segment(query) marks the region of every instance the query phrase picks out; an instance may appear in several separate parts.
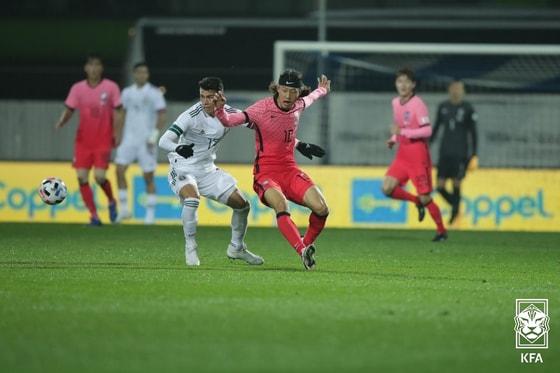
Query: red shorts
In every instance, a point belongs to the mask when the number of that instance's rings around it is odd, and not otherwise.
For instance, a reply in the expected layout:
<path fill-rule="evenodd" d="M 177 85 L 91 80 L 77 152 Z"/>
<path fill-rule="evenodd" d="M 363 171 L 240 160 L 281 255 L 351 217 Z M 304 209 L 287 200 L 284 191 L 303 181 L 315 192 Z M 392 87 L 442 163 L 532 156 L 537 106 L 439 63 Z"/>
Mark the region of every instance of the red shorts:
<path fill-rule="evenodd" d="M 290 167 L 290 168 L 279 170 L 264 170 L 255 175 L 254 178 L 253 188 L 259 197 L 262 203 L 268 206 L 264 199 L 264 194 L 268 189 L 273 188 L 282 192 L 287 199 L 298 204 L 303 205 L 303 198 L 306 191 L 310 188 L 315 185 L 309 176 L 297 167 Z"/>
<path fill-rule="evenodd" d="M 415 163 L 403 161 L 397 158 L 392 163 L 386 173 L 386 176 L 390 176 L 398 180 L 401 186 L 405 185 L 410 178 L 416 190 L 419 195 L 429 194 L 433 191 L 432 182 L 432 165 L 428 162 L 415 162 Z"/>
<path fill-rule="evenodd" d="M 93 167 L 101 169 L 107 169 L 109 165 L 111 153 L 111 149 L 93 149 L 77 145 L 75 148 L 73 163 L 73 167 L 77 169 L 79 168 L 90 169 Z"/>

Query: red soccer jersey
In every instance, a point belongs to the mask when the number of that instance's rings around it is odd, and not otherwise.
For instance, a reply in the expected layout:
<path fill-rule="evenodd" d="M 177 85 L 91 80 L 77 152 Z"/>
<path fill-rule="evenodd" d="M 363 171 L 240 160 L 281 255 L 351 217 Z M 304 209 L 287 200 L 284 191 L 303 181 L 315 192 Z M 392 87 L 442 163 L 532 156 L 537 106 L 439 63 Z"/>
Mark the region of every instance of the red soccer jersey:
<path fill-rule="evenodd" d="M 120 90 L 116 83 L 108 79 L 102 79 L 98 85 L 91 87 L 86 80 L 75 83 L 71 88 L 65 104 L 69 108 L 79 110 L 79 126 L 76 135 L 76 145 L 86 147 L 92 149 L 110 149 L 113 145 L 113 110 L 121 105 Z"/>
<path fill-rule="evenodd" d="M 290 110 L 284 111 L 278 107 L 273 97 L 262 99 L 253 104 L 242 113 L 228 113 L 223 108 L 216 110 L 216 116 L 225 127 L 232 127 L 248 122 L 250 128 L 255 129 L 256 155 L 254 173 L 256 174 L 264 170 L 270 171 L 276 169 L 283 170 L 296 164 L 294 157 L 294 150 L 299 119 L 301 112 L 319 98 L 327 94 L 326 88 L 319 87 L 305 97 L 298 99 Z"/>
<path fill-rule="evenodd" d="M 407 161 L 425 161 L 430 159 L 429 153 L 429 149 L 427 141 L 431 133 L 429 130 L 430 123 L 428 110 L 422 99 L 417 96 L 413 96 L 406 102 L 402 104 L 399 97 L 395 97 L 392 101 L 394 123 L 400 127 L 402 133 L 396 137 L 399 145 L 396 155 L 397 158 Z"/>
<path fill-rule="evenodd" d="M 255 140 L 256 154 L 254 173 L 258 173 L 264 169 L 269 169 L 278 168 L 283 169 L 296 165 L 294 154 L 294 149 L 296 141 L 296 137 L 300 116 L 304 109 L 312 104 L 318 98 L 323 96 L 327 93 L 325 88 L 319 88 L 306 97 L 298 99 L 290 110 L 285 111 L 278 107 L 274 98 L 270 97 L 259 100 L 245 110 L 249 120 L 250 125 L 256 132 Z"/>

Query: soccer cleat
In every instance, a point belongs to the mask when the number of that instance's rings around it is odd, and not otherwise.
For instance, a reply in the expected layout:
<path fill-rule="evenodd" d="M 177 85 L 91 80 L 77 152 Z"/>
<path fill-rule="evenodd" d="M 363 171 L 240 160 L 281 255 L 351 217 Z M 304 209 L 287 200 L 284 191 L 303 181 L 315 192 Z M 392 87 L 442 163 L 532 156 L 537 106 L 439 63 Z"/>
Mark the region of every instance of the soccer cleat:
<path fill-rule="evenodd" d="M 227 257 L 233 260 L 237 259 L 242 260 L 251 265 L 262 265 L 264 262 L 263 258 L 259 256 L 254 254 L 248 250 L 246 245 L 244 242 L 241 248 L 237 247 L 235 244 L 230 243 L 227 249 Z"/>
<path fill-rule="evenodd" d="M 314 245 L 311 244 L 304 249 L 301 254 L 302 261 L 304 266 L 306 270 L 311 270 L 315 267 L 316 263 L 314 256 L 316 250 L 315 249 Z"/>
<path fill-rule="evenodd" d="M 432 240 L 432 242 L 442 242 L 447 240 L 448 239 L 448 235 L 447 232 L 443 232 L 441 233 L 437 233 Z"/>
<path fill-rule="evenodd" d="M 116 221 L 117 223 L 121 223 L 123 221 L 131 218 L 131 216 L 130 212 L 126 211 L 119 210 L 118 215 Z"/>
<path fill-rule="evenodd" d="M 99 218 L 95 217 L 90 217 L 90 224 L 89 222 L 88 226 L 93 227 L 101 227 L 102 225 L 102 223 Z"/>
<path fill-rule="evenodd" d="M 185 246 L 185 252 L 186 262 L 187 266 L 198 266 L 200 265 L 200 261 L 197 254 L 197 246 Z"/>
<path fill-rule="evenodd" d="M 418 221 L 421 222 L 424 220 L 425 214 L 425 208 L 423 204 L 419 203 L 416 204 L 416 205 L 418 212 Z"/>
<path fill-rule="evenodd" d="M 117 204 L 115 200 L 114 200 L 110 202 L 109 203 L 108 207 L 109 213 L 109 218 L 112 224 L 117 222 L 118 213 L 117 210 Z"/>

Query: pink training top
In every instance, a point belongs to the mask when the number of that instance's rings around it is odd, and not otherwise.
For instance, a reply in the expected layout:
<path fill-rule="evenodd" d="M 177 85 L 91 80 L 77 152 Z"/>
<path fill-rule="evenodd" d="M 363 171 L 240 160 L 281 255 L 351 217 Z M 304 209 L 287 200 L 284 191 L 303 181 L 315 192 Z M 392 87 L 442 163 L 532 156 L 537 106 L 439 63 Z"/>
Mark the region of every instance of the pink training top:
<path fill-rule="evenodd" d="M 419 96 L 414 95 L 405 103 L 401 105 L 400 97 L 396 97 L 392 100 L 393 116 L 394 123 L 401 129 L 401 133 L 396 136 L 396 141 L 399 142 L 399 148 L 397 152 L 397 157 L 404 157 L 409 158 L 409 156 L 416 158 L 429 155 L 429 150 L 427 141 L 431 135 L 432 131 L 427 107 Z"/>
<path fill-rule="evenodd" d="M 120 91 L 118 85 L 114 82 L 108 79 L 102 79 L 96 87 L 91 87 L 86 80 L 75 83 L 71 88 L 65 103 L 66 106 L 74 110 L 79 110 L 79 126 L 76 135 L 76 145 L 81 145 L 93 149 L 110 149 L 113 145 L 113 110 L 121 105 Z"/>
<path fill-rule="evenodd" d="M 236 113 L 229 113 L 222 109 L 216 110 L 215 115 L 225 127 L 232 127 L 245 123 L 249 123 L 249 127 L 255 130 L 255 138 L 256 154 L 254 171 L 255 175 L 265 169 L 278 168 L 283 169 L 290 166 L 295 166 L 294 149 L 299 120 L 302 111 L 319 98 L 327 94 L 327 89 L 321 87 L 316 89 L 307 96 L 298 99 L 290 110 L 285 111 L 278 107 L 274 98 L 270 97 L 258 101 L 242 112 Z"/>

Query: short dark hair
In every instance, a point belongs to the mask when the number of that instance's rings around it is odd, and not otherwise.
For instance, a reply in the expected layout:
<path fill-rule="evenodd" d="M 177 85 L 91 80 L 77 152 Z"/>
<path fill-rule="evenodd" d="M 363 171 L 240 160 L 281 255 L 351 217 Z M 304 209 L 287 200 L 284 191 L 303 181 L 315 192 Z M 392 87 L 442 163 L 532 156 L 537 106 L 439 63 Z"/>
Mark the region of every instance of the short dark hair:
<path fill-rule="evenodd" d="M 414 71 L 410 68 L 406 67 L 403 67 L 396 72 L 396 76 L 395 77 L 397 78 L 403 75 L 405 76 L 413 82 L 416 82 L 416 79 Z"/>
<path fill-rule="evenodd" d="M 95 52 L 91 52 L 86 55 L 86 60 L 85 62 L 86 64 L 91 62 L 94 60 L 98 60 L 103 66 L 103 59 L 100 54 L 99 54 Z"/>
<path fill-rule="evenodd" d="M 134 63 L 133 70 L 136 70 L 137 68 L 144 67 L 148 68 L 148 66 L 146 62 L 142 61 L 141 62 L 137 62 L 135 65 Z"/>
<path fill-rule="evenodd" d="M 224 91 L 224 86 L 222 81 L 221 78 L 217 77 L 206 77 L 204 78 L 198 82 L 199 87 L 204 90 Z"/>

